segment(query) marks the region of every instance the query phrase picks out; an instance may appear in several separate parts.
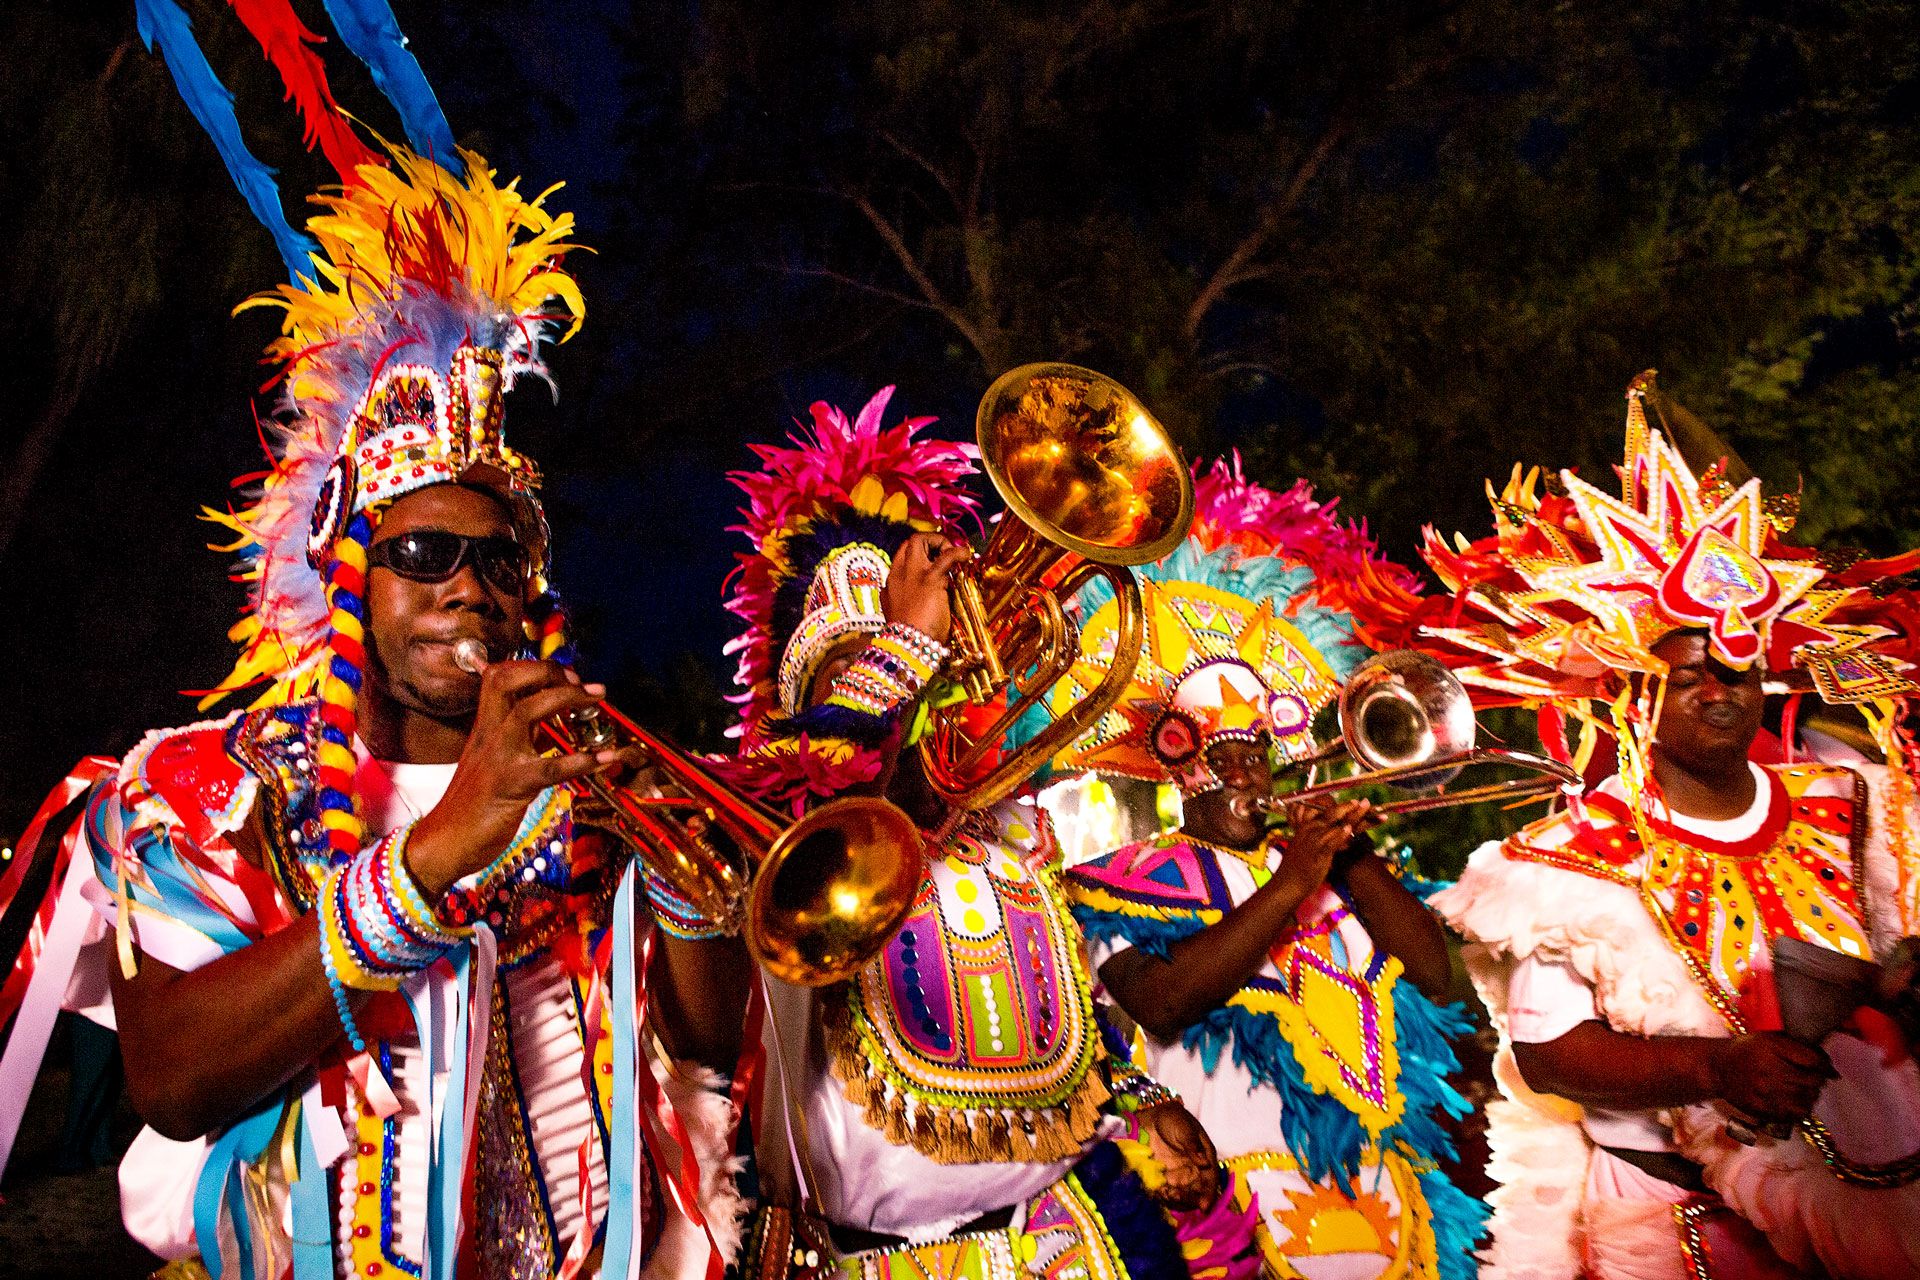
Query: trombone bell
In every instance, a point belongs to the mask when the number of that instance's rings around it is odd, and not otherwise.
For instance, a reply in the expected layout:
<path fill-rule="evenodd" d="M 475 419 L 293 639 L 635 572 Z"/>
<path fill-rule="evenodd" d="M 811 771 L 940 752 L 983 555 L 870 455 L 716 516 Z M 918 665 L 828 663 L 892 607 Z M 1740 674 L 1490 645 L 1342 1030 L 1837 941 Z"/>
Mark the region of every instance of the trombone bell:
<path fill-rule="evenodd" d="M 1408 649 L 1379 654 L 1362 663 L 1342 688 L 1338 704 L 1341 741 L 1306 760 L 1294 762 L 1294 767 L 1312 767 L 1346 757 L 1357 770 L 1350 776 L 1309 785 L 1288 795 L 1237 804 L 1236 810 L 1280 813 L 1293 803 L 1377 784 L 1423 793 L 1377 805 L 1378 813 L 1408 813 L 1498 800 L 1521 801 L 1580 789 L 1582 777 L 1567 764 L 1528 751 L 1477 747 L 1478 728 L 1469 696 L 1455 675 L 1435 659 Z M 1504 765 L 1523 770 L 1522 775 L 1448 793 L 1443 788 L 1469 766 Z"/>
<path fill-rule="evenodd" d="M 1478 730 L 1469 695 L 1455 676 L 1439 661 L 1413 650 L 1396 650 L 1365 660 L 1343 687 L 1338 702 L 1339 722 L 1346 751 L 1362 769 L 1378 771 L 1428 764 L 1473 750 Z M 1400 777 L 1393 785 L 1418 790 L 1442 786 L 1460 772 L 1458 766 Z"/>

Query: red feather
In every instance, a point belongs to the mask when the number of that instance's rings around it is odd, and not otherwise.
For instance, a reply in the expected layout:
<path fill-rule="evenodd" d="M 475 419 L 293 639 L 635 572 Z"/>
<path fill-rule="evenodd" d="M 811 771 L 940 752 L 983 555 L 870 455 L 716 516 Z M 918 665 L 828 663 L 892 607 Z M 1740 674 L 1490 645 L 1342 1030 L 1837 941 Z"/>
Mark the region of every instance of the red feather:
<path fill-rule="evenodd" d="M 310 152 L 317 145 L 345 184 L 354 185 L 359 165 L 383 163 L 379 155 L 360 140 L 332 97 L 322 60 L 311 47 L 324 39 L 304 27 L 286 0 L 229 0 L 230 5 L 284 81 L 287 99 L 294 102 L 304 122 L 304 144 Z"/>

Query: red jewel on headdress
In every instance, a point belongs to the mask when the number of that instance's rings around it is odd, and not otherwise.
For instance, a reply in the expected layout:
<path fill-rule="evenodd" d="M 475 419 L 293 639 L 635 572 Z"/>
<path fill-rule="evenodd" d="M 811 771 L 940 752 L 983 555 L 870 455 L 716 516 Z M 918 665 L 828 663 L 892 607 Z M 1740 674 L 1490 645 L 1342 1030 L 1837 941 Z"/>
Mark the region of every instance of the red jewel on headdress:
<path fill-rule="evenodd" d="M 1199 729 L 1195 722 L 1181 710 L 1168 709 L 1154 725 L 1150 735 L 1150 744 L 1155 757 L 1166 766 L 1176 769 L 1194 758 L 1200 747 Z"/>

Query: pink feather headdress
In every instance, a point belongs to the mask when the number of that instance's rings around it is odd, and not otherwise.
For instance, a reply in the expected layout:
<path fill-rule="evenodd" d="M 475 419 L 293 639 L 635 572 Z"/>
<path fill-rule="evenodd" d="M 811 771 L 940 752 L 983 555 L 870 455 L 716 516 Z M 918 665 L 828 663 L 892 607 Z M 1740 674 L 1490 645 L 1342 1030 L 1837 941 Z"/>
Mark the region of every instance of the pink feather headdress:
<path fill-rule="evenodd" d="M 783 587 L 810 582 L 815 567 L 838 531 L 855 524 L 895 526 L 901 535 L 916 529 L 939 529 L 964 516 L 977 520 L 977 502 L 962 486 L 975 471 L 976 446 L 918 437 L 936 419 L 915 416 L 883 428 L 882 417 L 895 388 L 880 389 L 854 419 L 824 401 L 811 405 L 812 426 L 799 422 L 787 445 L 753 445 L 761 468 L 732 472 L 729 477 L 746 495 L 742 521 L 728 530 L 745 534 L 753 549 L 736 555 L 740 565 L 729 578 L 726 606 L 747 628 L 726 646 L 726 653 L 739 655 L 736 682 L 741 690 L 730 699 L 741 708 L 742 722 L 729 733 L 746 735 L 779 705 L 775 677 L 783 637 L 775 615 Z"/>
<path fill-rule="evenodd" d="M 1312 569 L 1315 576 L 1314 594 L 1319 603 L 1335 609 L 1350 611 L 1346 583 L 1385 583 L 1417 594 L 1420 580 L 1410 569 L 1382 556 L 1364 521 L 1344 521 L 1337 516 L 1338 498 L 1320 502 L 1305 479 L 1278 493 L 1246 478 L 1238 450 L 1203 470 L 1195 464 L 1195 518 L 1188 538 L 1207 553 L 1229 545 L 1245 557 L 1271 556 Z"/>

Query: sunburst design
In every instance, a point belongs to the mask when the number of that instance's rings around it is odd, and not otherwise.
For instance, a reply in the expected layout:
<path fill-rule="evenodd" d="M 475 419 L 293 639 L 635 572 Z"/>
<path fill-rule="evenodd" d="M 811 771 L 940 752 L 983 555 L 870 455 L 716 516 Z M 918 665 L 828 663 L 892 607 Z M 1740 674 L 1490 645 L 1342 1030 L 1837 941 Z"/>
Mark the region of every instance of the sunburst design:
<path fill-rule="evenodd" d="M 1312 1185 L 1303 1190 L 1286 1190 L 1289 1207 L 1276 1216 L 1276 1224 L 1290 1237 L 1280 1248 L 1289 1256 L 1374 1253 L 1391 1259 L 1396 1256 L 1399 1226 L 1394 1208 L 1378 1195 L 1361 1189 L 1351 1200 L 1332 1186 Z"/>
<path fill-rule="evenodd" d="M 1145 580 L 1142 585 L 1146 635 L 1141 657 L 1127 691 L 1095 730 L 1061 755 L 1062 765 L 1157 781 L 1167 776 L 1168 764 L 1155 750 L 1154 731 L 1181 681 L 1211 667 L 1220 675 L 1218 693 L 1206 710 L 1205 734 L 1269 728 L 1283 754 L 1309 750 L 1311 713 L 1336 695 L 1340 684 L 1329 665 L 1290 621 L 1278 616 L 1272 599 L 1255 602 L 1201 582 Z M 1083 656 L 1052 694 L 1056 703 L 1064 706 L 1103 680 L 1112 657 L 1117 608 L 1109 601 L 1089 619 L 1082 631 Z M 1229 668 L 1238 668 L 1256 679 L 1236 680 Z"/>

